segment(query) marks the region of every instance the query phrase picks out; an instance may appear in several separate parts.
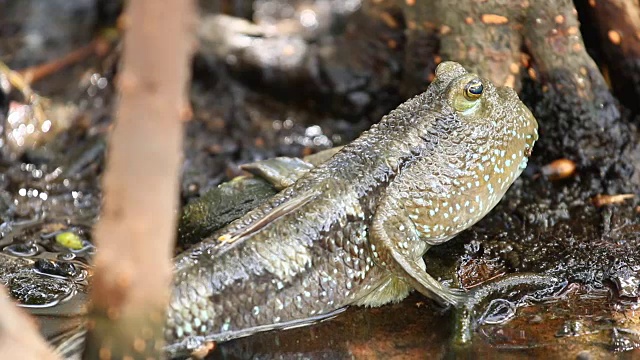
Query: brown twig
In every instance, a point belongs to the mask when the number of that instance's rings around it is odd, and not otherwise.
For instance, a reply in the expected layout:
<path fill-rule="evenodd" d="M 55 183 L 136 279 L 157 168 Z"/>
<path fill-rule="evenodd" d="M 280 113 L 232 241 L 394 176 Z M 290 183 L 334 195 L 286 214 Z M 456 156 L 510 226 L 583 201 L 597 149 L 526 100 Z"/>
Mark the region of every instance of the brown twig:
<path fill-rule="evenodd" d="M 165 310 L 170 289 L 172 248 L 174 240 L 179 183 L 179 169 L 181 157 L 182 123 L 180 119 L 186 93 L 186 85 L 189 75 L 189 56 L 193 43 L 191 36 L 194 14 L 193 1 L 177 0 L 164 1 L 160 7 L 156 0 L 135 0 L 128 2 L 127 29 L 125 36 L 122 71 L 119 75 L 121 98 L 103 183 L 105 196 L 102 217 L 95 230 L 94 236 L 98 248 L 92 294 L 92 301 L 85 359 L 128 358 L 156 358 L 162 356 Z"/>
<path fill-rule="evenodd" d="M 67 54 L 62 57 L 46 63 L 44 64 L 34 66 L 18 71 L 30 85 L 48 76 L 57 72 L 66 67 L 79 62 L 94 54 L 101 56 L 107 53 L 110 46 L 109 42 L 100 36 L 86 45 Z"/>
<path fill-rule="evenodd" d="M 635 194 L 622 194 L 610 195 L 600 194 L 592 198 L 592 203 L 597 207 L 601 207 L 607 205 L 621 204 L 627 200 L 635 198 Z"/>

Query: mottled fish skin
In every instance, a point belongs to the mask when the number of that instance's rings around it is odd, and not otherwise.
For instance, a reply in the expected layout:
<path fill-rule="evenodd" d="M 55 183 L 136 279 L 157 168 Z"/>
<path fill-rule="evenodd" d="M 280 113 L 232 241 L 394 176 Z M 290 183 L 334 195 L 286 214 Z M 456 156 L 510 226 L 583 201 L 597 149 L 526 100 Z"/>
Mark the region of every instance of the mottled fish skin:
<path fill-rule="evenodd" d="M 166 336 L 170 353 L 190 352 L 208 341 L 223 341 L 265 330 L 285 327 L 328 316 L 347 306 L 356 304 L 374 306 L 401 300 L 413 289 L 444 303 L 456 304 L 463 299 L 460 293 L 443 287 L 425 272 L 422 256 L 430 246 L 444 242 L 475 223 L 494 207 L 524 168 L 537 136 L 537 122 L 511 88 L 496 88 L 487 80 L 468 73 L 458 63 L 444 62 L 437 69 L 435 79 L 426 92 L 403 103 L 351 144 L 268 201 L 176 258 L 175 283 L 168 313 Z"/>

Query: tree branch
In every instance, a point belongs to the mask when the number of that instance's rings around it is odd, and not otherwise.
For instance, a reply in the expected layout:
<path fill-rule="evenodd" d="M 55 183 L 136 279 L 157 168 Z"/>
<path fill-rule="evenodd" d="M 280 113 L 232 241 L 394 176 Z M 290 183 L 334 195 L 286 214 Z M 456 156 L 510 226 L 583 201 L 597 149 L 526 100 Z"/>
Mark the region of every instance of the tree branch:
<path fill-rule="evenodd" d="M 189 74 L 189 56 L 193 43 L 191 36 L 194 17 L 193 2 L 186 0 L 170 0 L 160 3 L 155 0 L 131 0 L 127 14 L 128 27 L 126 35 L 122 70 L 118 79 L 121 96 L 103 183 L 105 196 L 102 217 L 93 234 L 98 248 L 92 294 L 92 304 L 86 350 L 84 355 L 86 359 L 121 358 L 126 357 L 141 358 L 161 356 L 163 344 L 163 328 L 171 278 L 171 257 L 175 231 L 182 134 L 181 112 L 185 103 L 186 86 Z"/>

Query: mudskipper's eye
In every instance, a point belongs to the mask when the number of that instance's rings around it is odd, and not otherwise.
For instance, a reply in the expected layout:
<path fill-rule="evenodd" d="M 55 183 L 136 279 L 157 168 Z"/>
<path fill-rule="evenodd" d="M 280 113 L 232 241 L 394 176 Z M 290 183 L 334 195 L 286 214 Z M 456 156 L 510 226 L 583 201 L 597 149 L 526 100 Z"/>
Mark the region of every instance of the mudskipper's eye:
<path fill-rule="evenodd" d="M 465 115 L 469 115 L 482 107 L 482 98 L 484 90 L 484 86 L 481 79 L 475 74 L 466 74 L 458 78 L 452 83 L 448 89 L 448 96 L 450 100 L 450 103 L 455 110 L 464 114 Z"/>
<path fill-rule="evenodd" d="M 476 78 L 470 81 L 465 85 L 464 90 L 464 95 L 466 99 L 470 101 L 474 101 L 481 97 L 482 94 L 484 89 L 483 85 L 481 81 L 481 80 Z"/>

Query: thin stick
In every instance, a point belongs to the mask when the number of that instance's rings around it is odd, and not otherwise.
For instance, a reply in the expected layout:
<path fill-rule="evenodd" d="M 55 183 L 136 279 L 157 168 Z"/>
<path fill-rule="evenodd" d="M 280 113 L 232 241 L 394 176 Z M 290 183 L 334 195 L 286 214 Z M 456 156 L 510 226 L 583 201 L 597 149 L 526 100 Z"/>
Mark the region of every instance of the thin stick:
<path fill-rule="evenodd" d="M 66 67 L 77 63 L 94 54 L 101 55 L 107 52 L 110 45 L 106 39 L 98 37 L 88 44 L 73 51 L 59 58 L 49 62 L 24 69 L 18 72 L 29 82 L 27 83 L 32 84 L 48 76 L 57 72 Z"/>
<path fill-rule="evenodd" d="M 164 320 L 171 280 L 171 257 L 174 240 L 179 183 L 179 169 L 181 157 L 182 125 L 181 117 L 189 74 L 189 55 L 193 46 L 192 29 L 194 22 L 194 10 L 192 1 L 184 0 L 133 0 L 128 2 L 127 24 L 122 71 L 119 75 L 121 98 L 103 182 L 105 196 L 102 217 L 95 230 L 94 237 L 98 248 L 92 294 L 92 301 L 85 359 L 130 358 L 162 358 Z"/>

